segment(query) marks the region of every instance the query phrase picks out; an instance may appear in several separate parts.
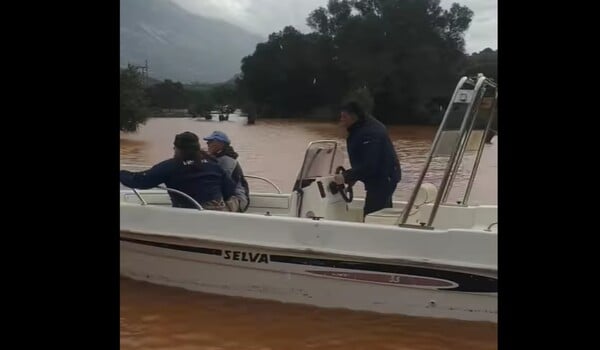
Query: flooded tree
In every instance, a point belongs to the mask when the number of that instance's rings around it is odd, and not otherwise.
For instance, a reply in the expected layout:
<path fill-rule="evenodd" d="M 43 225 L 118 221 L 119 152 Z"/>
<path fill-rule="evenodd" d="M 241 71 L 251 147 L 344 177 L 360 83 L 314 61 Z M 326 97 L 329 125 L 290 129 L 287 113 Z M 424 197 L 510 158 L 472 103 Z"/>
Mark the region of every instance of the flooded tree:
<path fill-rule="evenodd" d="M 126 132 L 135 132 L 138 128 L 140 124 L 144 124 L 148 116 L 147 101 L 145 95 L 142 75 L 133 67 L 130 64 L 126 69 L 122 69 L 120 73 L 120 130 Z"/>
<path fill-rule="evenodd" d="M 393 123 L 428 123 L 439 115 L 439 108 L 432 108 L 433 101 L 449 99 L 458 78 L 466 65 L 464 34 L 469 27 L 474 13 L 468 8 L 454 3 L 449 9 L 442 9 L 439 0 L 330 0 L 326 6 L 314 10 L 307 18 L 307 24 L 315 31 L 304 35 L 291 26 L 269 36 L 268 41 L 257 45 L 255 52 L 242 60 L 242 74 L 238 85 L 248 92 L 248 98 L 273 116 L 282 117 L 301 115 L 321 107 L 338 105 L 350 94 L 358 89 L 365 89 L 373 100 L 373 114 L 382 121 Z"/>
<path fill-rule="evenodd" d="M 214 109 L 216 104 L 212 95 L 209 90 L 193 90 L 188 92 L 189 106 L 188 108 L 194 115 L 199 116 L 208 120 L 212 119 L 212 116 L 210 112 Z"/>
<path fill-rule="evenodd" d="M 187 104 L 186 93 L 183 84 L 180 82 L 174 82 L 168 79 L 152 86 L 147 89 L 147 94 L 151 106 L 169 109 L 178 109 L 185 108 Z"/>
<path fill-rule="evenodd" d="M 481 73 L 488 77 L 497 80 L 497 50 L 492 50 L 491 48 L 487 48 L 479 52 L 475 52 L 467 57 L 467 66 L 464 73 L 469 76 L 478 75 L 476 74 Z"/>

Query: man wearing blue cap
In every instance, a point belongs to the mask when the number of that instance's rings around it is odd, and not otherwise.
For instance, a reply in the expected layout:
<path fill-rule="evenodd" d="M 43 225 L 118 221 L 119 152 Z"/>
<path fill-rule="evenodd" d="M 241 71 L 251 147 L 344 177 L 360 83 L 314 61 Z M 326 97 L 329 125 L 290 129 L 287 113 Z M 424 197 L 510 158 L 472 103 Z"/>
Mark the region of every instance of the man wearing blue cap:
<path fill-rule="evenodd" d="M 204 139 L 207 143 L 209 153 L 215 157 L 220 165 L 231 178 L 235 184 L 235 189 L 234 194 L 226 203 L 230 211 L 235 212 L 245 212 L 249 205 L 249 187 L 244 175 L 241 166 L 237 160 L 238 155 L 231 145 L 230 138 L 223 132 L 219 131 L 215 131 Z"/>

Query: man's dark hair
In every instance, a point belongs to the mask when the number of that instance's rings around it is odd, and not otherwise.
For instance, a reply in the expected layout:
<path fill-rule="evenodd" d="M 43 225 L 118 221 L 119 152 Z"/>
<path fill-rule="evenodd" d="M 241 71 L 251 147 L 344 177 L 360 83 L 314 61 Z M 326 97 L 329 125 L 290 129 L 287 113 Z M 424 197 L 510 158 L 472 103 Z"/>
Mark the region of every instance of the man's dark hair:
<path fill-rule="evenodd" d="M 210 160 L 215 161 L 214 157 L 213 157 L 206 152 L 200 149 L 199 139 L 198 139 L 197 135 L 191 132 L 185 132 L 176 135 L 174 142 L 174 146 L 180 150 L 180 154 L 176 157 L 183 161 L 192 160 L 196 162 L 195 166 L 199 168 L 204 160 Z"/>
<path fill-rule="evenodd" d="M 355 116 L 360 120 L 364 120 L 366 116 L 365 112 L 362 108 L 357 102 L 351 101 L 341 106 L 340 111 L 346 112 Z"/>
<path fill-rule="evenodd" d="M 175 136 L 174 146 L 183 151 L 196 151 L 200 149 L 199 139 L 197 135 L 191 132 L 186 131 Z"/>

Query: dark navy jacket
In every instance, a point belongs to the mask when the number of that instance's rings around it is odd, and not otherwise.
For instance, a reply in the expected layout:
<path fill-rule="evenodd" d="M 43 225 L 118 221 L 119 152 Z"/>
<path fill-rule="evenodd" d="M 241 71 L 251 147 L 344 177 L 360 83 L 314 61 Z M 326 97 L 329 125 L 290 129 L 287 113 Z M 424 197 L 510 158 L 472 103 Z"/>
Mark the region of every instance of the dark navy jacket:
<path fill-rule="evenodd" d="M 234 192 L 235 185 L 231 179 L 215 161 L 202 161 L 201 167 L 197 167 L 193 161 L 183 161 L 172 158 L 159 163 L 150 169 L 146 171 L 136 173 L 123 170 L 120 173 L 120 181 L 127 187 L 139 189 L 147 189 L 155 187 L 163 183 L 168 187 L 181 191 L 189 195 L 201 204 L 213 200 L 228 200 Z M 175 193 L 169 192 L 173 207 L 188 208 L 194 208 L 193 204 L 188 200 L 182 196 Z"/>
<path fill-rule="evenodd" d="M 401 169 L 395 150 L 384 125 L 377 120 L 371 117 L 367 117 L 362 121 L 358 121 L 348 128 L 349 134 L 347 138 L 347 149 L 351 166 L 344 174 L 345 182 L 363 181 L 366 191 L 382 191 L 384 192 L 393 191 L 401 178 Z"/>

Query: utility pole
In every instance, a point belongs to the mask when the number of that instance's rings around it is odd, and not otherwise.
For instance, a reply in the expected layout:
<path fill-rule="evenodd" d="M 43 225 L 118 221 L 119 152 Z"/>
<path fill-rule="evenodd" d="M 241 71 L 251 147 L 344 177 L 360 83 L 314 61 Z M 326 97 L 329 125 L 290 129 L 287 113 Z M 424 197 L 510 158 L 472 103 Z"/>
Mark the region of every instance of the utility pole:
<path fill-rule="evenodd" d="M 146 58 L 145 63 L 143 66 L 139 65 L 131 65 L 131 64 L 129 65 L 137 70 L 141 71 L 141 73 L 143 80 L 143 86 L 146 87 L 147 87 L 148 83 L 148 62 Z"/>

